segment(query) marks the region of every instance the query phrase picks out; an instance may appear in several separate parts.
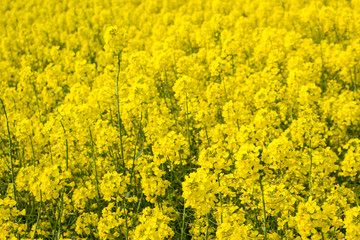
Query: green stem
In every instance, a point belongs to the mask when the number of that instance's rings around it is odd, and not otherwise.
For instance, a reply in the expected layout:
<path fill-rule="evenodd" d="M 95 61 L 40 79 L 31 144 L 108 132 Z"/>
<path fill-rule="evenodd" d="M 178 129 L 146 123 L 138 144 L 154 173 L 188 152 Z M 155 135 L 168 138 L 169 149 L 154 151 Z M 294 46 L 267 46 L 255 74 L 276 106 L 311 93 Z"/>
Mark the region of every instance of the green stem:
<path fill-rule="evenodd" d="M 52 154 L 51 143 L 49 139 L 48 143 L 49 141 L 49 147 L 50 157 L 51 163 L 53 166 L 53 159 Z"/>
<path fill-rule="evenodd" d="M 2 104 L 5 116 L 7 127 L 8 136 L 9 144 L 9 150 L 8 150 L 11 167 L 11 179 L 13 187 L 13 193 L 14 199 L 16 202 L 16 190 L 14 178 L 13 162 L 12 157 L 12 142 L 11 135 L 10 131 L 9 122 L 6 110 L 4 103 L 2 99 L 0 99 L 0 100 Z"/>
<path fill-rule="evenodd" d="M 357 183 L 359 176 L 360 175 L 356 175 L 355 180 L 355 185 L 354 189 L 355 197 L 355 201 L 358 208 L 359 206 L 358 197 L 358 193 L 357 189 L 358 185 Z"/>
<path fill-rule="evenodd" d="M 142 204 L 143 193 L 141 193 L 140 199 L 137 207 L 136 214 L 138 214 L 140 210 L 141 202 Z"/>
<path fill-rule="evenodd" d="M 127 218 L 128 220 L 128 214 L 126 210 L 127 206 L 126 208 L 125 197 L 123 200 L 123 207 L 125 218 L 125 224 L 126 230 L 125 234 L 126 232 L 125 238 L 126 236 L 126 240 L 128 240 L 128 225 L 127 220 L 128 222 Z"/>
<path fill-rule="evenodd" d="M 110 119 L 110 123 L 112 126 L 113 122 L 113 118 L 112 115 L 111 104 L 109 104 L 109 107 L 110 111 L 109 109 Z"/>
<path fill-rule="evenodd" d="M 32 137 L 29 135 L 30 140 L 32 149 L 33 159 L 33 166 L 35 172 L 36 162 L 35 153 L 33 144 Z"/>
<path fill-rule="evenodd" d="M 226 101 L 228 101 L 228 97 L 226 88 L 225 83 L 225 82 L 221 77 L 221 72 L 219 75 L 220 83 L 224 84 L 223 85 L 225 95 Z"/>
<path fill-rule="evenodd" d="M 92 155 L 94 167 L 95 174 L 96 188 L 98 197 L 100 200 L 100 194 L 98 184 L 99 186 L 98 182 L 98 178 L 96 162 L 96 158 L 94 148 L 94 144 L 92 134 L 90 126 L 89 128 L 91 144 Z"/>
<path fill-rule="evenodd" d="M 172 100 L 171 96 L 168 90 L 169 86 L 168 85 L 168 79 L 167 72 L 168 71 L 164 70 L 165 74 L 165 80 L 164 91 L 165 91 L 167 96 L 169 99 L 171 107 L 171 112 L 175 121 L 176 127 L 177 125 L 177 117 L 176 117 L 174 104 Z M 175 76 L 176 78 L 176 75 Z"/>
<path fill-rule="evenodd" d="M 56 228 L 54 229 L 58 228 L 58 230 L 56 234 L 55 239 L 58 240 L 60 239 L 61 231 L 61 221 L 63 210 L 63 198 L 65 190 L 65 188 L 63 185 L 61 196 L 60 203 L 60 207 L 58 217 L 56 224 Z"/>
<path fill-rule="evenodd" d="M 144 140 L 145 142 L 144 136 L 142 130 L 142 112 L 141 115 L 140 121 L 138 135 L 137 133 L 135 141 L 134 154 L 132 164 L 132 166 L 130 180 L 131 187 L 134 179 L 135 184 L 134 185 L 134 192 L 136 192 L 136 184 L 135 167 L 135 162 L 141 155 L 144 149 Z M 142 138 L 141 145 L 141 146 L 138 153 L 136 153 L 137 149 L 136 147 L 139 140 L 137 139 Z"/>
<path fill-rule="evenodd" d="M 355 93 L 357 93 L 357 72 L 356 65 L 353 66 L 353 71 L 354 77 L 353 77 L 351 72 L 350 71 L 351 82 L 352 82 Z"/>
<path fill-rule="evenodd" d="M 262 181 L 262 175 L 259 180 L 260 184 L 261 193 L 262 197 L 263 212 L 264 224 L 264 239 L 267 240 L 267 234 L 266 219 L 266 213 L 265 202 L 264 193 Z"/>
<path fill-rule="evenodd" d="M 189 126 L 188 107 L 188 97 L 186 92 L 186 118 L 187 134 L 189 146 L 190 160 L 191 158 L 191 144 L 190 131 Z"/>
<path fill-rule="evenodd" d="M 123 147 L 122 136 L 122 127 L 121 129 L 122 122 L 120 114 L 120 109 L 119 92 L 119 80 L 121 68 L 121 51 L 118 55 L 118 70 L 116 80 L 116 92 L 117 110 L 117 115 L 119 134 L 120 141 L 121 157 L 123 161 L 124 159 Z"/>
<path fill-rule="evenodd" d="M 33 88 L 36 98 L 36 102 L 38 110 L 39 120 L 41 122 L 42 122 L 41 117 L 40 108 L 39 104 L 37 91 L 36 88 L 35 83 L 33 83 Z"/>
<path fill-rule="evenodd" d="M 206 216 L 207 220 L 206 233 L 205 239 L 207 240 L 209 236 L 209 213 L 207 213 Z"/>
<path fill-rule="evenodd" d="M 68 169 L 68 161 L 69 157 L 68 144 L 68 138 L 67 140 L 66 136 L 65 137 L 66 149 L 66 172 Z M 66 135 L 66 133 L 64 126 L 61 120 L 60 121 L 60 122 L 62 126 L 64 133 Z"/>
<path fill-rule="evenodd" d="M 183 215 L 182 219 L 181 234 L 181 240 L 183 240 L 185 235 L 185 226 L 186 210 L 185 204 L 184 202 Z"/>
<path fill-rule="evenodd" d="M 220 191 L 219 196 L 220 194 L 220 200 L 221 214 L 220 223 L 223 223 L 223 205 L 222 194 Z M 218 185 L 220 189 L 220 172 L 217 177 L 218 177 Z"/>
<path fill-rule="evenodd" d="M 36 234 L 38 225 L 40 220 L 40 216 L 42 207 L 42 193 L 40 189 L 40 206 L 38 214 L 36 223 L 33 236 L 32 235 L 32 239 L 34 239 Z"/>
<path fill-rule="evenodd" d="M 313 163 L 311 148 L 311 139 L 310 141 L 310 152 L 309 150 L 310 160 L 309 175 L 309 186 L 310 196 L 312 196 L 312 161 Z"/>

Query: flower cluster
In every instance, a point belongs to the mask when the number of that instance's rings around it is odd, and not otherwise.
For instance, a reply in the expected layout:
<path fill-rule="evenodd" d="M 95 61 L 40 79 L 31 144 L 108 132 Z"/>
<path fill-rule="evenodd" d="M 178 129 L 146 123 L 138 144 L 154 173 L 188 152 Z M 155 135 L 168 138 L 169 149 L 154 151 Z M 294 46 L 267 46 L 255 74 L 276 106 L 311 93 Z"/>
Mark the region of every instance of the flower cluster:
<path fill-rule="evenodd" d="M 16 0 L 1 0 L 0 19 L 0 239 L 218 239 L 360 239 L 360 233 L 360 119 L 360 1 L 356 0 L 285 0 L 106 0 L 102 1 Z"/>

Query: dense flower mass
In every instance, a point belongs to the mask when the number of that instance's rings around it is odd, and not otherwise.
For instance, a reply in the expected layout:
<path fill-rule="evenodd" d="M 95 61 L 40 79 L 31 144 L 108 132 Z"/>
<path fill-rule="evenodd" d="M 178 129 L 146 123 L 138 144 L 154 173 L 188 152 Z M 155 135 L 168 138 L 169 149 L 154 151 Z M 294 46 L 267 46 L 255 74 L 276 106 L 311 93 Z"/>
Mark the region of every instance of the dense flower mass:
<path fill-rule="evenodd" d="M 0 239 L 145 239 L 205 239 L 298 239 L 360 239 L 360 58 L 360 0 L 46 0 L 1 0 L 0 13 Z"/>

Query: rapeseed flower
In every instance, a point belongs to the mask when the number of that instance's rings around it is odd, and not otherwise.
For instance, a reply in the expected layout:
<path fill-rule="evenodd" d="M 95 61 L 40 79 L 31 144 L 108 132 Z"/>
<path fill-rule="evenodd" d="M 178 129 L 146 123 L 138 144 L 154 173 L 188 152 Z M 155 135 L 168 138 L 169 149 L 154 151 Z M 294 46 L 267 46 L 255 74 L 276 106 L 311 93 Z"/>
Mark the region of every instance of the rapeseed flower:
<path fill-rule="evenodd" d="M 0 12 L 0 239 L 211 239 L 359 239 L 359 147 L 360 1 L 330 0 L 325 1 L 231 0 L 115 0 L 109 1 L 3 0 Z"/>

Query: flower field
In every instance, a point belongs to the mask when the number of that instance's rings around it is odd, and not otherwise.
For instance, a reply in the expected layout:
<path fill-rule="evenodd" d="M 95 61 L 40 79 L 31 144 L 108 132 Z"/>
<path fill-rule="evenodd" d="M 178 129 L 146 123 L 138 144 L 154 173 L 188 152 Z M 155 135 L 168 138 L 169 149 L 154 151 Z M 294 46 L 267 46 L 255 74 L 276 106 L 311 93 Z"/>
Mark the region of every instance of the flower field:
<path fill-rule="evenodd" d="M 196 239 L 211 240 L 266 239 L 360 240 L 360 0 L 47 0 L 0 0 L 0 239 L 123 239 L 127 240 Z"/>

